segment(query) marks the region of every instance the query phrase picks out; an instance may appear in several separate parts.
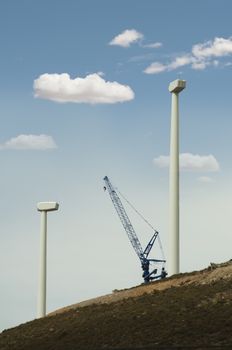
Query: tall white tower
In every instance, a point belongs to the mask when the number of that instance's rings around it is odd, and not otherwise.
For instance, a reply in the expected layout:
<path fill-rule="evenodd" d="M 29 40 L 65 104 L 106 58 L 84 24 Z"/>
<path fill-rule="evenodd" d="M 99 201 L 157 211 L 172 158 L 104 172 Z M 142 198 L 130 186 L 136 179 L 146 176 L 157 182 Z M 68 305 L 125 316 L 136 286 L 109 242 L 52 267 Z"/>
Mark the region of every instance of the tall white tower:
<path fill-rule="evenodd" d="M 186 81 L 178 79 L 170 83 L 169 87 L 169 91 L 172 95 L 171 122 L 170 149 L 170 158 L 169 181 L 170 181 L 169 186 L 170 199 L 169 206 L 170 204 L 169 231 L 168 264 L 168 272 L 169 276 L 179 273 L 179 93 L 184 89 L 186 85 Z"/>
<path fill-rule="evenodd" d="M 37 317 L 40 318 L 46 316 L 46 283 L 47 277 L 46 279 L 47 271 L 47 212 L 50 211 L 58 210 L 59 206 L 60 205 L 56 202 L 41 202 L 37 204 L 37 208 L 41 213 L 41 218 L 40 241 L 40 254 L 39 275 L 39 279 L 38 302 L 38 308 Z"/>

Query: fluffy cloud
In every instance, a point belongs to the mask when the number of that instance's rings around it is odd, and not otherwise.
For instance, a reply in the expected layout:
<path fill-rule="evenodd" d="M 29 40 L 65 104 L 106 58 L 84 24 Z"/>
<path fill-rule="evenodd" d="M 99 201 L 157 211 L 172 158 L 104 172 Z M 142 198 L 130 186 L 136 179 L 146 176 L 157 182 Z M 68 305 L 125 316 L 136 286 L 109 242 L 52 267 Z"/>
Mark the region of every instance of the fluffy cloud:
<path fill-rule="evenodd" d="M 0 150 L 8 149 L 15 150 L 42 150 L 53 149 L 57 147 L 55 142 L 51 136 L 42 134 L 40 135 L 27 135 L 21 134 L 16 137 L 12 138 L 4 143 L 0 145 Z"/>
<path fill-rule="evenodd" d="M 205 43 L 202 43 L 194 45 L 192 49 L 192 52 L 194 56 L 201 59 L 204 58 L 219 57 L 226 56 L 232 54 L 232 37 L 228 38 L 229 39 L 222 38 L 218 38 L 216 37 L 213 41 L 209 41 Z"/>
<path fill-rule="evenodd" d="M 110 45 L 115 45 L 123 47 L 128 47 L 133 43 L 137 42 L 143 38 L 143 34 L 139 32 L 134 29 L 129 29 L 131 30 L 126 30 L 124 31 L 120 34 L 113 38 L 109 44 Z"/>
<path fill-rule="evenodd" d="M 112 82 L 106 81 L 102 78 L 102 73 L 96 73 L 88 75 L 84 78 L 79 78 L 71 79 L 68 73 L 58 74 L 50 74 L 46 73 L 38 77 L 34 82 L 34 96 L 38 98 L 46 99 L 58 102 L 73 102 L 77 103 L 104 104 L 110 104 L 132 100 L 134 97 L 134 92 L 129 86 L 120 84 L 116 81 Z"/>
<path fill-rule="evenodd" d="M 205 43 L 200 43 L 193 46 L 191 52 L 187 54 L 178 56 L 172 61 L 166 64 L 158 62 L 154 62 L 144 70 L 145 73 L 150 74 L 156 74 L 165 71 L 169 71 L 174 70 L 182 66 L 191 65 L 191 68 L 197 70 L 202 70 L 209 66 L 215 66 L 215 67 L 219 65 L 219 61 L 214 59 L 215 57 L 219 58 L 220 57 L 224 57 L 232 55 L 232 36 L 227 39 L 223 38 L 217 38 L 217 36 L 214 40 L 208 41 Z M 156 68 L 160 66 L 160 69 Z"/>
<path fill-rule="evenodd" d="M 174 60 L 168 65 L 168 70 L 173 70 L 178 68 L 189 64 L 193 62 L 193 58 L 189 55 L 183 55 L 178 57 Z"/>
<path fill-rule="evenodd" d="M 196 155 L 189 153 L 181 153 L 179 159 L 180 165 L 180 169 L 183 170 L 191 171 L 210 172 L 214 172 L 219 171 L 219 164 L 216 159 L 213 155 L 205 155 L 207 156 Z M 159 167 L 161 168 L 165 168 L 169 166 L 169 156 L 163 156 L 161 155 L 153 160 L 154 164 Z"/>

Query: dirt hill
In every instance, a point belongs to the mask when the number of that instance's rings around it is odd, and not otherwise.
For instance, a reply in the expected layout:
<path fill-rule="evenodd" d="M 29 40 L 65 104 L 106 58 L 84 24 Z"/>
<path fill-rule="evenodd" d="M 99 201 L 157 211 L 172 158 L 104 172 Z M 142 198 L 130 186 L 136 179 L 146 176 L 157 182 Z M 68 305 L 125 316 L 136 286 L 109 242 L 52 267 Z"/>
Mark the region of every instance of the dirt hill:
<path fill-rule="evenodd" d="M 64 350 L 87 349 L 91 350 L 102 349 L 194 349 L 232 349 L 232 261 L 221 264 L 211 264 L 209 268 L 196 272 L 177 275 L 163 280 L 121 291 L 115 291 L 111 294 L 93 299 L 58 310 L 42 319 L 32 321 L 14 328 L 4 331 L 0 335 L 0 350 Z"/>

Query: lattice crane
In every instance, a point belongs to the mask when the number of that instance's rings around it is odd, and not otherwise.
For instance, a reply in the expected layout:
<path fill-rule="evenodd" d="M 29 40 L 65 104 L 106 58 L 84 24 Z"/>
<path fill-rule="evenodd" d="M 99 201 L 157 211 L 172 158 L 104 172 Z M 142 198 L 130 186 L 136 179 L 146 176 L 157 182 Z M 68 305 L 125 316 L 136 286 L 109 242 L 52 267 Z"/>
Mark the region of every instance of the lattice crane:
<path fill-rule="evenodd" d="M 135 251 L 141 262 L 141 266 L 143 271 L 143 276 L 145 284 L 146 283 L 152 280 L 161 278 L 165 278 L 167 274 L 164 267 L 162 269 L 160 275 L 157 275 L 157 268 L 153 269 L 150 273 L 149 269 L 150 267 L 150 262 L 160 263 L 164 263 L 167 261 L 163 259 L 152 259 L 148 258 L 150 252 L 159 234 L 159 232 L 153 229 L 154 233 L 153 233 L 152 237 L 143 251 L 143 249 L 136 233 L 126 212 L 124 208 L 120 198 L 112 184 L 106 175 L 103 179 L 105 183 L 104 189 L 107 189 L 117 213 L 128 236 L 131 243 Z"/>

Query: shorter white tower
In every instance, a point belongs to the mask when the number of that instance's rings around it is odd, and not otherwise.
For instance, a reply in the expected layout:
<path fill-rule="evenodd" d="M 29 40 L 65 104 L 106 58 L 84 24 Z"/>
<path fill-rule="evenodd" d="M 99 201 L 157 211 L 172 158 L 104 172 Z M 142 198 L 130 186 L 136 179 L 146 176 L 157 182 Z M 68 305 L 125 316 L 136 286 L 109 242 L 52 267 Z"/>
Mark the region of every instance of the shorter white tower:
<path fill-rule="evenodd" d="M 60 205 L 56 202 L 41 202 L 37 204 L 37 208 L 41 213 L 41 217 L 40 240 L 40 254 L 39 275 L 39 279 L 38 302 L 38 309 L 37 318 L 45 317 L 46 313 L 46 280 L 47 266 L 46 268 L 47 262 L 47 212 L 49 211 L 53 211 L 58 210 L 59 206 Z"/>
<path fill-rule="evenodd" d="M 170 147 L 170 163 L 169 176 L 170 186 L 169 190 L 170 196 L 170 204 L 169 232 L 168 265 L 168 272 L 169 276 L 179 273 L 179 93 L 184 89 L 186 85 L 186 81 L 178 79 L 170 83 L 169 90 L 172 94 L 171 124 Z"/>

